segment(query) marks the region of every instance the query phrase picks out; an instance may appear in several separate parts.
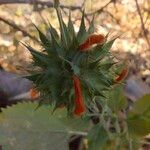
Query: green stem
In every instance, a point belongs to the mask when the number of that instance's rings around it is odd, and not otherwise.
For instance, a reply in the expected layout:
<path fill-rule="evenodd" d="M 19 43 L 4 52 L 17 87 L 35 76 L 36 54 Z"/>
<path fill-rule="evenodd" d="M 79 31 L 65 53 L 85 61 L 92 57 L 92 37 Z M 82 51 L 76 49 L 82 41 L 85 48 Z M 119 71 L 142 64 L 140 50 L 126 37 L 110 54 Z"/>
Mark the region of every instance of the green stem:
<path fill-rule="evenodd" d="M 126 118 L 124 121 L 124 131 L 123 131 L 126 137 L 126 139 L 128 143 L 128 145 L 127 145 L 129 150 L 133 150 L 132 139 L 130 136 L 128 126 Z"/>
<path fill-rule="evenodd" d="M 116 120 L 115 125 L 116 131 L 118 135 L 116 143 L 116 150 L 120 150 L 120 135 L 121 131 L 118 117 L 116 117 Z"/>
<path fill-rule="evenodd" d="M 126 131 L 125 129 L 126 134 L 126 138 L 128 142 L 128 144 L 129 150 L 133 150 L 132 139 L 130 137 L 128 127 L 126 122 Z"/>

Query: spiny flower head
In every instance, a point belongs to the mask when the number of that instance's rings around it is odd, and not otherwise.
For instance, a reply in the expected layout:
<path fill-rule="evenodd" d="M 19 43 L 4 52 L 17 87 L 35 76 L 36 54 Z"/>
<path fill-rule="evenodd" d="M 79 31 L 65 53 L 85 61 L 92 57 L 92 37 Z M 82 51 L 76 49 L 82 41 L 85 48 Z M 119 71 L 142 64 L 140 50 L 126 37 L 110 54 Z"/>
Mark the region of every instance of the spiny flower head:
<path fill-rule="evenodd" d="M 85 15 L 83 11 L 82 16 L 80 27 L 78 33 L 75 32 L 73 24 L 71 20 L 71 14 L 69 14 L 68 24 L 65 23 L 62 17 L 60 8 L 58 2 L 55 6 L 60 27 L 60 36 L 54 27 L 51 24 L 47 25 L 49 34 L 45 34 L 39 30 L 36 26 L 40 39 L 44 51 L 40 52 L 28 45 L 25 45 L 31 53 L 33 57 L 33 65 L 36 67 L 32 71 L 31 75 L 26 78 L 30 79 L 34 83 L 37 90 L 40 91 L 40 104 L 50 105 L 54 106 L 54 110 L 64 105 L 67 109 L 69 114 L 73 114 L 80 115 L 84 113 L 87 109 L 87 105 L 93 101 L 94 97 L 105 97 L 105 91 L 110 91 L 111 87 L 115 82 L 113 73 L 114 63 L 113 57 L 110 51 L 110 49 L 115 39 L 107 41 L 104 35 L 100 34 L 98 35 L 94 33 L 94 19 L 92 20 L 88 29 L 86 29 L 85 22 Z"/>

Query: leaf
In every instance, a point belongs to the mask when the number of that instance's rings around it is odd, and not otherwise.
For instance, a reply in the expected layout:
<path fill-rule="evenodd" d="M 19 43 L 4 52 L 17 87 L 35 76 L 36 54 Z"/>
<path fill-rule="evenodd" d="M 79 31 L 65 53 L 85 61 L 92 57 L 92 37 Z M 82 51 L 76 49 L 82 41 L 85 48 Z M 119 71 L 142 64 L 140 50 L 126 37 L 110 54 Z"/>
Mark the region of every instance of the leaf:
<path fill-rule="evenodd" d="M 64 22 L 63 20 L 64 32 L 65 33 L 61 32 L 61 35 L 62 39 L 61 37 L 62 43 L 63 45 L 66 39 L 66 41 L 67 45 L 66 43 L 65 48 L 69 48 L 71 43 L 71 38 L 67 27 L 65 23 Z M 63 35 L 64 34 L 66 35 Z"/>
<path fill-rule="evenodd" d="M 103 49 L 106 49 L 104 50 L 109 51 L 111 48 L 113 44 L 116 39 L 116 38 L 113 39 L 107 42 L 103 45 Z"/>
<path fill-rule="evenodd" d="M 90 23 L 89 29 L 88 30 L 88 34 L 90 34 L 94 33 L 94 17 L 96 16 L 93 16 L 93 18 L 91 22 Z"/>
<path fill-rule="evenodd" d="M 38 27 L 34 24 L 33 24 L 37 30 L 39 34 L 39 36 L 43 46 L 45 47 L 49 47 L 51 44 L 50 40 L 46 37 L 47 36 L 43 34 Z"/>
<path fill-rule="evenodd" d="M 108 90 L 110 86 L 110 84 L 108 80 L 103 74 L 99 73 L 96 72 L 92 70 L 93 71 L 89 70 L 85 70 L 87 71 L 83 72 L 82 77 L 83 75 L 83 81 L 87 84 L 88 84 L 89 87 L 93 89 L 99 91 L 97 92 L 101 92 L 105 90 Z"/>
<path fill-rule="evenodd" d="M 57 55 L 60 56 L 58 55 L 62 56 L 63 54 L 63 49 L 58 42 L 56 38 L 55 33 L 53 29 L 50 30 L 52 41 L 52 49 L 54 49 L 55 50 Z"/>
<path fill-rule="evenodd" d="M 129 132 L 131 135 L 135 135 L 142 136 L 142 137 L 148 135 L 150 132 L 150 117 L 141 116 L 139 115 L 135 115 L 134 117 L 130 118 L 127 119 L 128 126 Z"/>
<path fill-rule="evenodd" d="M 112 62 L 106 62 L 104 63 L 100 63 L 98 67 L 99 67 L 100 70 L 102 70 L 106 71 L 107 69 L 107 71 L 116 63 Z"/>
<path fill-rule="evenodd" d="M 49 150 L 52 146 L 53 150 L 67 150 L 68 148 L 68 140 L 70 135 L 76 132 L 81 132 L 85 130 L 87 130 L 88 125 L 86 120 L 84 121 L 80 118 L 70 118 L 66 116 L 66 110 L 64 109 L 58 109 L 52 114 L 52 109 L 49 107 L 41 107 L 37 110 L 35 111 L 36 106 L 37 108 L 37 103 L 18 103 L 18 104 L 3 110 L 3 111 L 0 115 L 0 143 L 3 147 L 4 149 L 9 150 L 19 150 L 34 149 L 39 150 L 43 149 L 44 150 Z"/>
<path fill-rule="evenodd" d="M 34 82 L 34 83 L 38 80 L 40 80 L 40 78 L 43 78 L 41 77 L 45 75 L 41 73 L 34 73 L 34 74 L 26 76 L 24 77 L 28 79 L 29 79 L 29 80 Z"/>
<path fill-rule="evenodd" d="M 52 32 L 56 40 L 60 39 L 59 38 L 59 34 L 58 34 L 56 29 L 49 23 L 50 26 L 49 31 L 51 34 Z"/>
<path fill-rule="evenodd" d="M 89 58 L 91 63 L 100 61 L 103 57 L 107 55 L 108 53 L 107 49 L 105 49 L 101 46 L 103 45 L 96 45 L 98 46 L 94 47 L 93 51 L 90 52 Z"/>
<path fill-rule="evenodd" d="M 127 101 L 123 93 L 123 89 L 122 85 L 118 85 L 116 86 L 111 90 L 109 92 L 108 100 L 109 98 L 108 103 L 108 105 L 111 109 L 113 112 L 117 114 L 118 112 L 119 111 L 126 108 L 127 106 Z"/>
<path fill-rule="evenodd" d="M 49 63 L 49 59 L 47 55 L 37 51 L 35 49 L 28 45 L 23 44 L 31 53 L 33 57 L 34 61 L 34 64 L 38 66 L 47 66 Z"/>
<path fill-rule="evenodd" d="M 135 102 L 135 103 L 132 110 L 128 113 L 127 117 L 128 127 L 131 134 L 136 135 L 143 136 L 149 134 L 150 130 L 150 94 L 146 95 L 142 98 L 141 98 Z"/>
<path fill-rule="evenodd" d="M 56 7 L 56 10 L 59 22 L 60 28 L 61 37 L 62 43 L 66 49 L 70 47 L 69 46 L 71 42 L 71 40 L 68 29 L 66 25 L 63 20 L 60 9 L 59 7 Z"/>
<path fill-rule="evenodd" d="M 71 10 L 69 13 L 68 27 L 68 28 L 70 35 L 72 38 L 73 40 L 75 37 L 75 33 L 73 24 L 71 20 Z"/>
<path fill-rule="evenodd" d="M 95 47 L 94 48 L 92 52 L 91 50 L 90 56 L 89 56 L 91 60 L 91 62 L 95 62 L 99 60 L 100 60 L 106 56 L 110 53 L 110 50 L 113 44 L 116 39 L 117 38 L 113 39 L 107 42 L 102 45 L 98 45 Z"/>
<path fill-rule="evenodd" d="M 77 33 L 77 38 L 79 42 L 79 44 L 83 43 L 86 39 L 88 35 L 86 31 L 86 28 L 84 20 L 85 16 L 85 12 L 83 10 L 81 22 L 78 34 Z"/>
<path fill-rule="evenodd" d="M 87 139 L 88 137 L 89 149 L 90 150 L 103 150 L 103 147 L 106 143 L 108 139 L 108 135 L 105 129 L 99 124 L 95 125 L 89 132 L 88 135 Z"/>
<path fill-rule="evenodd" d="M 150 94 L 148 94 L 144 96 L 135 102 L 134 104 L 131 112 L 138 114 L 145 115 L 146 115 L 150 116 Z"/>

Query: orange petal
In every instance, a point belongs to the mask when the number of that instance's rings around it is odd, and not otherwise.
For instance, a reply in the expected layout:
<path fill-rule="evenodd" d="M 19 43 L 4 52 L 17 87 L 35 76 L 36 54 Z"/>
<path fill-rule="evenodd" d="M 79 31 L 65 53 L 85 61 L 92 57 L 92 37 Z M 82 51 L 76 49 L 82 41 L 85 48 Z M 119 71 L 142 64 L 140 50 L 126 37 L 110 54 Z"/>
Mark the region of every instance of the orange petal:
<path fill-rule="evenodd" d="M 82 115 L 85 111 L 85 106 L 84 105 L 82 93 L 81 88 L 80 82 L 79 78 L 75 75 L 73 75 L 73 79 L 75 94 L 75 107 L 74 114 L 78 116 Z"/>
<path fill-rule="evenodd" d="M 35 99 L 39 97 L 39 95 L 40 95 L 38 91 L 33 88 L 31 89 L 30 90 L 30 95 L 32 99 Z"/>
<path fill-rule="evenodd" d="M 75 102 L 76 103 L 75 107 L 74 114 L 78 116 L 82 115 L 85 111 L 84 103 L 83 105 L 81 101 L 84 101 L 81 99 L 76 99 Z"/>
<path fill-rule="evenodd" d="M 118 76 L 115 80 L 117 83 L 124 79 L 125 79 L 126 75 L 127 76 L 129 68 L 128 70 L 128 67 L 125 67 Z"/>
<path fill-rule="evenodd" d="M 105 41 L 105 36 L 101 34 L 97 35 L 95 34 L 91 34 L 93 35 L 90 35 L 86 41 L 82 44 L 79 46 L 79 50 L 82 51 L 87 51 L 88 47 L 89 48 L 94 44 L 103 44 Z"/>

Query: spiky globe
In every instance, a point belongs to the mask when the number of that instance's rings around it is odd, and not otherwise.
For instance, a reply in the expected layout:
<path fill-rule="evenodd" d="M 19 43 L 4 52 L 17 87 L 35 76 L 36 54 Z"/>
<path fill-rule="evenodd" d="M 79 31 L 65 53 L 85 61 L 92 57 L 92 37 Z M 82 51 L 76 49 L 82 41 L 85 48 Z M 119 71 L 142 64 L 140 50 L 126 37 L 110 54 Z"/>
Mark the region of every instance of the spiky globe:
<path fill-rule="evenodd" d="M 40 104 L 49 104 L 54 106 L 54 109 L 64 106 L 67 108 L 69 114 L 75 113 L 75 114 L 79 115 L 86 111 L 90 111 L 90 103 L 94 102 L 94 97 L 106 97 L 105 93 L 110 90 L 111 87 L 114 83 L 114 72 L 113 74 L 114 67 L 114 63 L 113 58 L 110 52 L 110 49 L 115 39 L 109 41 L 102 35 L 98 35 L 94 34 L 94 18 L 91 22 L 88 30 L 86 30 L 85 21 L 84 23 L 85 15 L 83 11 L 82 16 L 80 27 L 78 33 L 75 33 L 73 23 L 71 20 L 71 13 L 69 16 L 69 20 L 67 26 L 63 21 L 60 9 L 58 4 L 55 4 L 55 8 L 57 13 L 58 18 L 60 27 L 60 36 L 54 27 L 50 23 L 48 26 L 48 31 L 50 34 L 50 36 L 44 34 L 36 27 L 37 31 L 38 31 L 42 46 L 44 50 L 41 53 L 28 45 L 26 45 L 27 48 L 31 53 L 33 57 L 33 63 L 36 69 L 32 73 L 28 78 L 34 83 L 37 90 L 40 91 Z"/>

